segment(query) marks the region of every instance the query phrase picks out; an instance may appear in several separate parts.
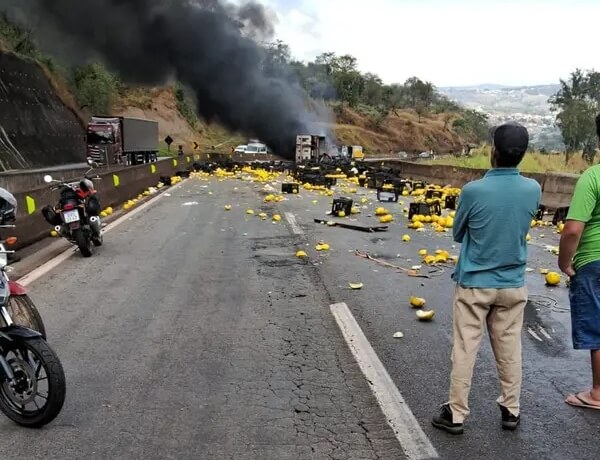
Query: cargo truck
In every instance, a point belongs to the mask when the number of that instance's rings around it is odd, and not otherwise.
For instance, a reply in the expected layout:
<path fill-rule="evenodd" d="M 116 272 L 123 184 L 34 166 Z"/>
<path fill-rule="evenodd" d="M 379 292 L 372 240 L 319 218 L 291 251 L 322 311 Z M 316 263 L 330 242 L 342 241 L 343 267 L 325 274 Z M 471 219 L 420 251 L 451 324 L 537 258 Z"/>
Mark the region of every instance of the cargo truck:
<path fill-rule="evenodd" d="M 328 147 L 325 136 L 311 135 L 298 135 L 296 141 L 296 163 L 301 163 L 313 161 L 319 161 L 321 157 L 328 153 Z"/>
<path fill-rule="evenodd" d="M 157 161 L 159 132 L 158 127 L 158 122 L 150 120 L 111 116 L 93 116 L 88 124 L 87 129 L 87 152 L 88 158 L 100 164 L 127 164 L 132 165 Z"/>

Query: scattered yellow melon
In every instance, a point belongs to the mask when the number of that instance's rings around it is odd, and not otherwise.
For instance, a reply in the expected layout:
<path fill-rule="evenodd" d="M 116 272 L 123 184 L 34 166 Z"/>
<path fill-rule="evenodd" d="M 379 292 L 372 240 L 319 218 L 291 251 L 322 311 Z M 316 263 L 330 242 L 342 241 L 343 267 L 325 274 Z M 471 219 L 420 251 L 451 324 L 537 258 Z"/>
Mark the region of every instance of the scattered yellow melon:
<path fill-rule="evenodd" d="M 351 210 L 351 214 L 358 214 L 360 213 L 360 209 L 356 207 L 352 207 Z"/>
<path fill-rule="evenodd" d="M 419 321 L 432 321 L 435 315 L 435 311 L 431 310 L 427 311 L 421 310 L 416 310 L 416 315 Z"/>
<path fill-rule="evenodd" d="M 272 220 L 275 222 L 280 222 L 282 219 L 281 215 L 277 214 L 274 214 Z"/>
<path fill-rule="evenodd" d="M 316 245 L 315 249 L 318 251 L 327 251 L 330 249 L 330 245 L 326 243 L 321 243 L 317 245 Z"/>
<path fill-rule="evenodd" d="M 254 210 L 250 209 L 249 208 L 246 212 L 246 214 L 250 215 L 254 215 L 255 214 Z"/>
<path fill-rule="evenodd" d="M 411 237 L 409 235 L 405 234 L 404 236 L 403 234 L 402 241 L 405 242 L 409 242 L 411 241 Z"/>
<path fill-rule="evenodd" d="M 427 301 L 423 298 L 413 296 L 411 297 L 410 298 L 410 305 L 414 308 L 421 308 L 425 306 L 426 302 Z"/>
<path fill-rule="evenodd" d="M 258 215 L 261 219 L 265 220 L 263 219 L 267 219 L 267 217 L 268 217 L 266 213 L 262 212 Z"/>
<path fill-rule="evenodd" d="M 224 209 L 227 211 L 230 211 L 232 208 L 232 206 L 230 205 L 225 205 Z"/>
<path fill-rule="evenodd" d="M 338 213 L 338 217 L 342 218 L 346 217 L 346 213 L 343 211 L 339 211 Z"/>
<path fill-rule="evenodd" d="M 389 223 L 393 221 L 393 216 L 389 214 L 385 214 L 387 215 L 382 215 L 379 219 L 380 223 Z"/>
<path fill-rule="evenodd" d="M 362 289 L 364 285 L 363 284 L 363 283 L 358 282 L 360 283 L 349 283 L 350 288 L 354 290 L 358 290 Z"/>
<path fill-rule="evenodd" d="M 58 235 L 59 234 L 55 231 L 57 230 L 51 230 L 50 235 L 53 237 L 57 237 Z"/>
<path fill-rule="evenodd" d="M 559 273 L 555 272 L 550 272 L 546 275 L 545 279 L 547 285 L 551 286 L 555 286 L 559 285 L 561 280 L 561 276 Z"/>
<path fill-rule="evenodd" d="M 383 216 L 389 214 L 387 210 L 386 209 L 382 207 L 378 207 L 375 211 L 375 214 L 378 216 Z"/>
<path fill-rule="evenodd" d="M 105 211 L 106 211 L 108 215 L 112 215 L 113 213 L 113 208 L 111 207 L 107 207 Z"/>
<path fill-rule="evenodd" d="M 101 217 L 106 217 L 109 215 L 105 212 L 107 211 L 102 211 L 100 214 Z"/>
<path fill-rule="evenodd" d="M 428 255 L 428 251 L 426 249 L 423 249 L 419 250 L 419 255 L 423 257 L 427 256 Z"/>
<path fill-rule="evenodd" d="M 296 252 L 296 257 L 301 258 L 303 258 L 307 257 L 307 253 L 305 251 L 301 250 L 300 250 Z"/>

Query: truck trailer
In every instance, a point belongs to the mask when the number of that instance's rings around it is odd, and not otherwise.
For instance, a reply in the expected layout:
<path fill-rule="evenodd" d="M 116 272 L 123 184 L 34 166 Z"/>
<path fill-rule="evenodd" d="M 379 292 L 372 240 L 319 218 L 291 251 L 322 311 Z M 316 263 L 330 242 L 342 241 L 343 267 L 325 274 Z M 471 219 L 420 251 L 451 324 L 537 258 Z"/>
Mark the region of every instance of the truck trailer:
<path fill-rule="evenodd" d="M 93 116 L 88 124 L 87 129 L 87 154 L 89 158 L 100 164 L 127 164 L 132 165 L 157 161 L 159 132 L 158 127 L 158 122 L 150 120 L 111 116 Z"/>

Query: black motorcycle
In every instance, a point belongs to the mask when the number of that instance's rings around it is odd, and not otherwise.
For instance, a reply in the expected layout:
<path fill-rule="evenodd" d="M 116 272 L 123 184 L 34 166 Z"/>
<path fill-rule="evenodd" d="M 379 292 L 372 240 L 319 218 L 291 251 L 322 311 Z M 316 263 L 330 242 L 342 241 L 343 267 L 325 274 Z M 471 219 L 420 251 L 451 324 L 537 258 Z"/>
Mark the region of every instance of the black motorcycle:
<path fill-rule="evenodd" d="M 100 177 L 92 178 L 88 176 L 90 169 L 81 181 L 69 182 L 54 180 L 49 174 L 44 177 L 45 183 L 54 184 L 51 188 L 60 190 L 59 202 L 55 207 L 47 206 L 42 209 L 42 213 L 47 221 L 54 226 L 56 232 L 61 236 L 66 238 L 78 247 L 83 257 L 92 257 L 92 245 L 100 247 L 103 243 L 100 217 L 101 207 L 92 181 Z"/>
<path fill-rule="evenodd" d="M 5 326 L 0 328 L 0 410 L 13 421 L 26 427 L 37 428 L 50 423 L 60 412 L 64 403 L 66 391 L 65 375 L 60 360 L 44 339 L 43 335 L 38 332 L 14 323 L 10 308 L 11 286 L 5 273 L 9 251 L 5 250 L 4 242 L 0 242 L 0 315 Z M 41 319 L 37 313 L 37 317 L 42 325 Z"/>

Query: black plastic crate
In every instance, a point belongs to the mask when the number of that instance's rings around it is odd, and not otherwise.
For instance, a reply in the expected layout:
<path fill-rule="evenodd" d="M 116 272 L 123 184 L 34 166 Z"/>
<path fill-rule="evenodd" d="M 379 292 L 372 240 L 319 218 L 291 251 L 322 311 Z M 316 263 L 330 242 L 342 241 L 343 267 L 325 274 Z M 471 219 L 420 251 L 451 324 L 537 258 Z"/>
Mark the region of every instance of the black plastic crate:
<path fill-rule="evenodd" d="M 353 204 L 353 200 L 345 197 L 340 197 L 342 198 L 337 198 L 333 200 L 332 210 L 332 214 L 336 216 L 338 215 L 340 211 L 343 211 L 347 216 L 351 214 Z"/>
<path fill-rule="evenodd" d="M 398 202 L 399 198 L 398 190 L 394 189 L 386 189 L 380 188 L 378 189 L 377 190 L 377 200 L 380 202 Z"/>
<path fill-rule="evenodd" d="M 545 205 L 540 205 L 537 213 L 535 217 L 536 220 L 543 220 L 545 214 L 548 209 Z"/>
<path fill-rule="evenodd" d="M 553 221 L 553 225 L 557 225 L 561 222 L 565 223 L 570 208 L 568 207 L 561 207 L 557 208 L 554 214 Z"/>
<path fill-rule="evenodd" d="M 297 193 L 299 193 L 299 184 L 295 183 L 283 183 L 282 186 L 282 193 L 292 194 Z"/>
<path fill-rule="evenodd" d="M 429 188 L 426 192 L 426 197 L 427 199 L 440 198 L 442 197 L 442 191 L 430 189 Z"/>
<path fill-rule="evenodd" d="M 445 199 L 445 208 L 447 209 L 456 210 L 457 204 L 457 196 L 446 196 Z"/>
<path fill-rule="evenodd" d="M 409 209 L 409 214 L 408 218 L 411 219 L 415 215 L 426 215 L 424 216 L 431 215 L 429 216 L 436 215 L 441 215 L 441 206 L 439 202 L 435 202 L 430 204 L 424 203 L 411 203 Z"/>

